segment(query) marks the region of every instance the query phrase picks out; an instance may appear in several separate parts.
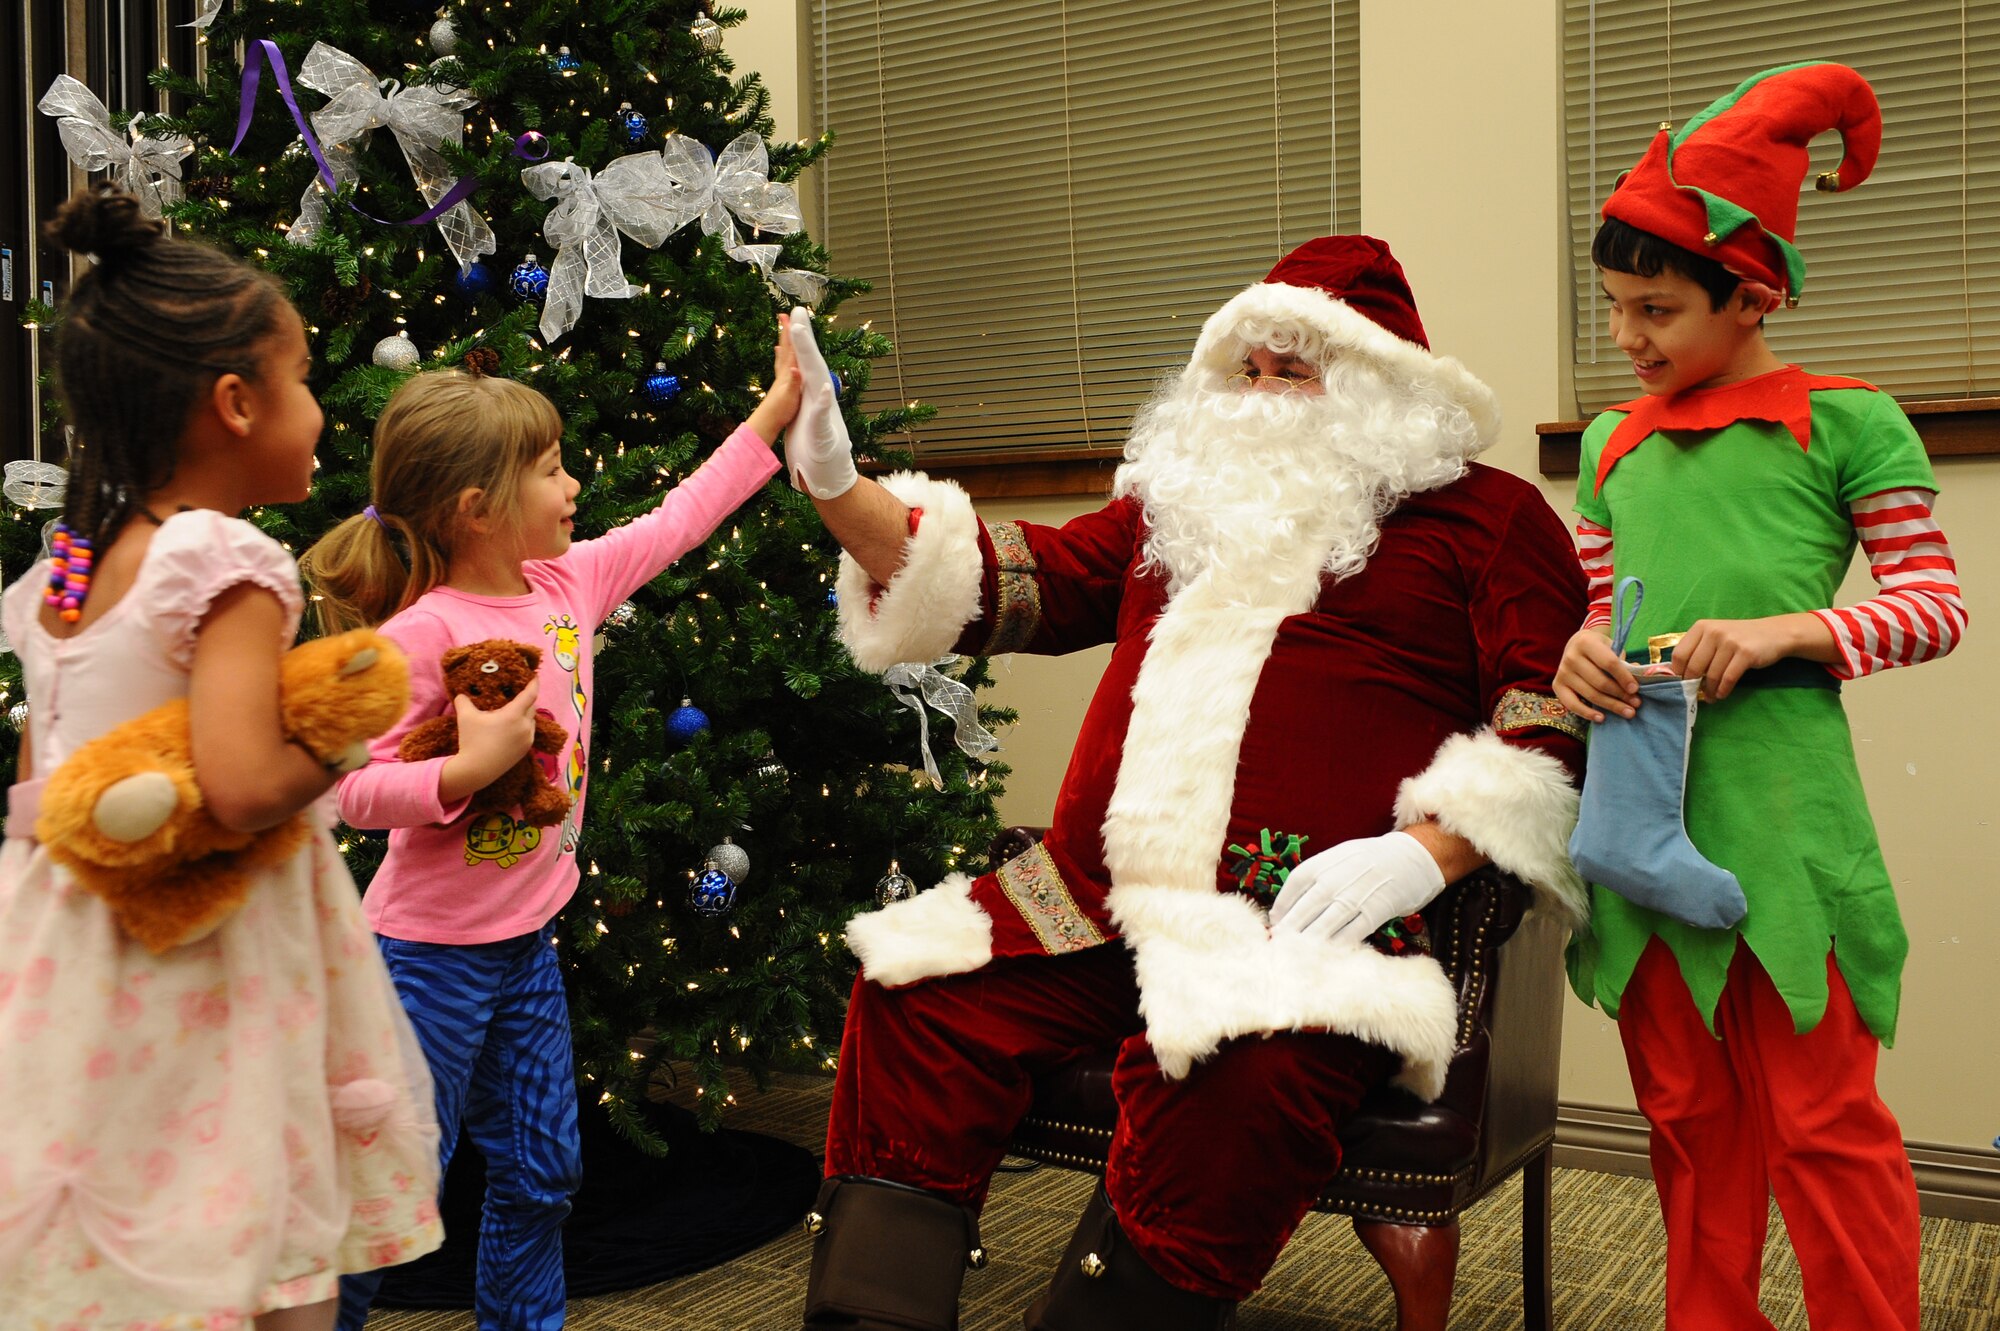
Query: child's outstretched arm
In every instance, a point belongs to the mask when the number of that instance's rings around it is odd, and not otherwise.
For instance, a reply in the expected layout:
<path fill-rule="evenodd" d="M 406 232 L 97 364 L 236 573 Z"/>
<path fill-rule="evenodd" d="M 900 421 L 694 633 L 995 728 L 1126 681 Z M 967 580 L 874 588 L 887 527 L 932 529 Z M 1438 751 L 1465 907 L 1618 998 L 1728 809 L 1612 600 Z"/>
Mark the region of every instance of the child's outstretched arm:
<path fill-rule="evenodd" d="M 197 628 L 189 692 L 190 732 L 196 779 L 215 819 L 235 832 L 253 832 L 276 826 L 315 800 L 329 788 L 339 773 L 285 736 L 280 706 L 280 659 L 287 628 L 284 608 L 272 592 L 246 581 L 219 594 Z"/>
<path fill-rule="evenodd" d="M 652 511 L 598 539 L 575 544 L 561 560 L 562 567 L 580 580 L 591 599 L 589 614 L 593 626 L 621 601 L 710 536 L 729 514 L 757 492 L 780 468 L 771 447 L 796 414 L 800 399 L 799 371 L 790 349 L 785 320 L 780 316 L 772 382 L 762 402 L 699 469 L 669 490 Z"/>

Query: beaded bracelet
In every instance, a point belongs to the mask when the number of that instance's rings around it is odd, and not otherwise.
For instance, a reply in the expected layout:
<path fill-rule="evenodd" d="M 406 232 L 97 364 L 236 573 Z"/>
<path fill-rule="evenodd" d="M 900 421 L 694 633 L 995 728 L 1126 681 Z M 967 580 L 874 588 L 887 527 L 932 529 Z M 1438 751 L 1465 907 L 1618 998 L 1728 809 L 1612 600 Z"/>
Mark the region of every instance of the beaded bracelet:
<path fill-rule="evenodd" d="M 59 619 L 73 624 L 80 618 L 82 606 L 88 594 L 93 558 L 90 539 L 75 533 L 63 523 L 58 522 L 51 536 L 51 556 L 48 588 L 44 595 L 44 604 L 58 610 Z"/>

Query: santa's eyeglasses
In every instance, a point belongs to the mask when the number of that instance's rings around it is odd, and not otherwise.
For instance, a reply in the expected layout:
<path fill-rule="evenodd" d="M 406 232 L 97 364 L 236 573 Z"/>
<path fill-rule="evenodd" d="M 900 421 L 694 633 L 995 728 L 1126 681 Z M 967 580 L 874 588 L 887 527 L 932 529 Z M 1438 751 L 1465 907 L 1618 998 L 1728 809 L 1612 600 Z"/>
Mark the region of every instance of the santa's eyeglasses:
<path fill-rule="evenodd" d="M 1296 392 L 1303 391 L 1320 382 L 1320 376 L 1316 374 L 1308 376 L 1295 376 L 1284 374 L 1258 374 L 1245 371 L 1240 371 L 1227 376 L 1225 381 L 1230 387 L 1242 391 L 1251 391 L 1257 389 L 1261 381 L 1283 385 L 1276 392 Z"/>

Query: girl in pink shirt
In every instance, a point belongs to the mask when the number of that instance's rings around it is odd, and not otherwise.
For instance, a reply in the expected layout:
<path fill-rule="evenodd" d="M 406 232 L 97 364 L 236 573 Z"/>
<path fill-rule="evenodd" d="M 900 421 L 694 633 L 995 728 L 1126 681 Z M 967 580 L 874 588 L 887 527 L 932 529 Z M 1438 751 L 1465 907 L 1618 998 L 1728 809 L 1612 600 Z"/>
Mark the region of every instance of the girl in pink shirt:
<path fill-rule="evenodd" d="M 340 783 L 340 817 L 357 828 L 389 829 L 389 850 L 362 903 L 430 1064 L 446 1163 L 462 1121 L 487 1160 L 488 1187 L 480 1234 L 476 1304 L 481 1327 L 553 1331 L 564 1322 L 560 1229 L 580 1172 L 569 1020 L 549 922 L 573 895 L 587 784 L 595 631 L 613 608 L 700 542 L 779 470 L 771 445 L 796 410 L 801 388 L 782 319 L 773 388 L 743 426 L 651 512 L 594 540 L 572 543 L 571 520 L 580 487 L 561 464 L 562 419 L 545 397 L 513 381 L 446 371 L 415 376 L 392 396 L 373 433 L 372 504 L 328 534 L 301 559 L 327 631 L 372 623 L 410 658 L 411 707 L 401 723 L 372 744 L 375 762 Z M 567 732 L 562 753 L 543 769 L 573 800 L 559 826 L 533 827 L 512 812 L 468 814 L 469 797 L 530 753 L 538 710 Z M 440 660 L 449 649 L 494 638 L 540 646 L 539 676 L 505 706 L 485 712 L 447 693 Z M 458 752 L 419 762 L 397 762 L 399 743 L 413 726 L 456 711 Z M 358 1331 L 381 1280 L 381 1272 L 342 1281 L 341 1327 Z"/>

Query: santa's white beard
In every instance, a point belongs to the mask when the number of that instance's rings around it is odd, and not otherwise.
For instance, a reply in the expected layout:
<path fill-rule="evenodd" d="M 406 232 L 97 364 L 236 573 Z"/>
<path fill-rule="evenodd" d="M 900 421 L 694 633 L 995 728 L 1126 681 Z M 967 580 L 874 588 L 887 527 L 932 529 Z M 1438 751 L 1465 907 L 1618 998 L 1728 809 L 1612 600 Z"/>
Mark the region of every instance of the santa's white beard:
<path fill-rule="evenodd" d="M 1213 371 L 1191 366 L 1138 414 L 1113 491 L 1140 500 L 1149 529 L 1143 555 L 1145 565 L 1165 568 L 1174 592 L 1206 572 L 1238 602 L 1260 604 L 1314 568 L 1340 579 L 1362 570 L 1377 544 L 1381 520 L 1410 494 L 1435 488 L 1463 476 L 1469 458 L 1480 449 L 1466 412 L 1420 390 L 1396 391 L 1371 366 L 1347 359 L 1323 377 L 1326 394 L 1242 392 L 1221 384 Z"/>

